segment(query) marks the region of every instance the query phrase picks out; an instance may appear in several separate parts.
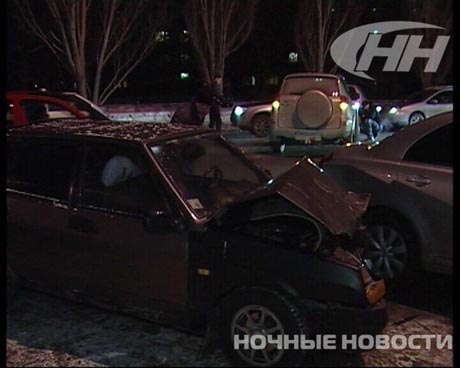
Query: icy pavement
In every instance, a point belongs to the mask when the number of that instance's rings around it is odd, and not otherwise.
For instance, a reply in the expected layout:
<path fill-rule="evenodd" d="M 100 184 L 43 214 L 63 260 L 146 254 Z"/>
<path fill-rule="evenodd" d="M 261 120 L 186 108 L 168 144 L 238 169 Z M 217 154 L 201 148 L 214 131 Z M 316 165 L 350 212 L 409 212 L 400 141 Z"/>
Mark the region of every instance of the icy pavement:
<path fill-rule="evenodd" d="M 169 123 L 174 113 L 179 106 L 183 104 L 187 104 L 189 102 L 183 102 L 179 103 L 164 103 L 135 105 L 108 105 L 103 108 L 105 112 L 112 120 L 125 122 L 132 121 L 152 123 L 158 123 L 162 124 Z M 227 128 L 231 128 L 230 115 L 231 115 L 232 107 L 227 107 L 225 108 L 221 108 L 221 115 L 223 126 Z M 209 114 L 207 114 L 204 121 L 206 127 L 209 123 Z"/>
<path fill-rule="evenodd" d="M 230 366 L 225 357 L 220 350 L 208 355 L 200 356 L 203 338 L 128 316 L 114 313 L 66 301 L 35 292 L 24 290 L 17 295 L 15 302 L 7 316 L 7 366 L 176 366 Z M 372 350 L 359 355 L 341 354 L 334 352 L 320 352 L 309 355 L 305 362 L 305 366 L 397 366 L 403 367 L 418 366 L 453 366 L 453 350 L 405 350 Z M 389 303 L 390 320 L 384 333 L 393 334 L 436 334 L 444 335 L 452 333 L 452 321 L 448 318 L 397 304 Z"/>

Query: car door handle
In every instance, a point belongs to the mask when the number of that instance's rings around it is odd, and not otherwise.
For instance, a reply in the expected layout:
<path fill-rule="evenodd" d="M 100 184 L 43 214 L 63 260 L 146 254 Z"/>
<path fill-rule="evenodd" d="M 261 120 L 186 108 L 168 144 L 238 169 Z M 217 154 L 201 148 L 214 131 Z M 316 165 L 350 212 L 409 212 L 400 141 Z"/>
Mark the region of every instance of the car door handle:
<path fill-rule="evenodd" d="M 80 216 L 74 215 L 69 218 L 69 228 L 76 230 L 83 233 L 98 233 L 96 225 L 92 220 L 87 219 Z"/>
<path fill-rule="evenodd" d="M 415 176 L 407 177 L 406 180 L 408 182 L 413 183 L 417 186 L 420 187 L 428 185 L 432 182 L 431 181 L 428 176 L 422 175 L 417 175 L 419 176 Z"/>

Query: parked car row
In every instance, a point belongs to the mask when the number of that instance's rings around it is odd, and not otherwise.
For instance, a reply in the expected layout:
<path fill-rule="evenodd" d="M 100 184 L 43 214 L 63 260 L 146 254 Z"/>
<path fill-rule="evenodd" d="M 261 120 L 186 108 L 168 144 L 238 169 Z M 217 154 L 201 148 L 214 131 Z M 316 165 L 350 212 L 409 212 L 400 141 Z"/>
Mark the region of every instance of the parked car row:
<path fill-rule="evenodd" d="M 338 85 L 332 89 L 325 83 L 308 84 L 309 78 L 314 78 L 322 81 L 326 75 L 314 74 L 287 75 L 280 91 L 280 95 L 271 102 L 265 102 L 235 105 L 232 111 L 231 120 L 233 125 L 242 129 L 251 131 L 257 137 L 269 136 L 272 130 L 271 142 L 275 151 L 284 150 L 286 141 L 317 142 L 325 139 L 338 138 L 355 142 L 359 127 L 353 119 L 354 130 L 350 130 L 344 122 L 348 120 L 342 116 L 338 119 L 340 114 L 332 115 L 331 110 L 334 105 L 333 97 L 330 93 L 341 97 L 336 112 L 342 105 L 346 115 L 358 110 L 366 103 L 371 103 L 381 117 L 381 124 L 384 130 L 396 130 L 436 115 L 453 110 L 453 86 L 435 86 L 416 92 L 401 100 L 369 100 L 360 86 L 348 84 L 342 79 L 342 88 Z M 289 98 L 281 104 L 280 96 L 287 93 L 283 92 L 286 83 L 298 83 L 301 92 L 295 93 L 293 98 Z M 329 81 L 341 78 L 333 75 L 328 75 Z M 322 104 L 315 101 L 322 96 Z M 336 136 L 343 129 L 343 135 Z M 338 128 L 334 133 L 332 127 Z M 289 82 L 292 78 L 296 82 Z"/>
<path fill-rule="evenodd" d="M 8 94 L 12 117 L 7 134 L 7 261 L 8 281 L 65 297 L 129 313 L 199 333 L 215 334 L 234 363 L 255 366 L 296 365 L 303 360 L 306 350 L 285 350 L 272 344 L 263 349 L 234 347 L 234 340 L 268 335 L 379 334 L 386 324 L 385 281 L 394 281 L 418 267 L 448 274 L 452 272 L 452 230 L 453 114 L 447 112 L 405 128 L 385 140 L 368 145 L 351 142 L 318 163 L 306 158 L 275 179 L 214 130 L 176 124 L 161 125 L 110 121 L 96 106 L 74 95 L 37 94 Z M 358 100 L 336 76 L 301 73 L 285 78 L 277 104 L 270 104 L 271 141 L 341 139 L 352 140 L 355 127 L 353 104 Z M 33 118 L 26 113 L 28 101 L 39 101 L 45 108 L 47 117 Z M 242 107 L 239 116 L 249 122 L 266 111 Z M 318 108 L 315 121 L 307 112 L 314 106 Z"/>

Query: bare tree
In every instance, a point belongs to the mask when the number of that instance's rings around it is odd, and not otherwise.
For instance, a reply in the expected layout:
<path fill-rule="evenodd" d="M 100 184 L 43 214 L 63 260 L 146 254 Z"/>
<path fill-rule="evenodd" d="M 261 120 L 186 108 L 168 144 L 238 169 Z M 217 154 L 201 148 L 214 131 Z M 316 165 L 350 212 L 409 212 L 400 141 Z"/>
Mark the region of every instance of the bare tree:
<path fill-rule="evenodd" d="M 318 72 L 334 72 L 338 66 L 328 66 L 328 54 L 332 43 L 339 34 L 344 31 L 346 26 L 350 28 L 357 24 L 362 14 L 362 8 L 350 0 L 343 0 L 339 1 L 329 0 L 300 0 L 299 3 L 295 29 L 295 41 L 297 50 L 302 61 L 307 71 Z"/>
<path fill-rule="evenodd" d="M 187 0 L 183 11 L 187 29 L 190 35 L 195 52 L 201 76 L 204 82 L 210 84 L 216 75 L 224 76 L 225 59 L 247 41 L 253 27 L 255 10 L 256 10 L 257 0 Z"/>
<path fill-rule="evenodd" d="M 446 28 L 448 34 L 452 34 L 452 25 L 453 7 L 452 0 L 439 0 L 435 1 L 419 0 L 409 0 L 404 3 L 406 13 L 408 16 L 409 20 L 432 24 Z M 452 78 L 453 52 L 452 43 L 450 43 L 447 48 L 438 69 L 437 73 L 429 73 L 424 71 L 427 60 L 423 58 L 415 58 L 414 67 L 420 83 L 423 88 L 433 85 L 444 83 Z M 423 43 L 428 48 L 433 46 L 439 34 L 432 29 L 421 29 L 417 30 L 423 35 Z"/>
<path fill-rule="evenodd" d="M 44 1 L 30 0 L 15 0 L 19 14 L 25 27 L 35 36 L 39 38 L 62 63 L 75 79 L 78 93 L 92 99 L 95 103 L 103 104 L 135 67 L 149 54 L 156 44 L 156 32 L 165 19 L 166 1 L 157 2 L 146 0 L 127 1 L 115 0 L 48 0 Z"/>

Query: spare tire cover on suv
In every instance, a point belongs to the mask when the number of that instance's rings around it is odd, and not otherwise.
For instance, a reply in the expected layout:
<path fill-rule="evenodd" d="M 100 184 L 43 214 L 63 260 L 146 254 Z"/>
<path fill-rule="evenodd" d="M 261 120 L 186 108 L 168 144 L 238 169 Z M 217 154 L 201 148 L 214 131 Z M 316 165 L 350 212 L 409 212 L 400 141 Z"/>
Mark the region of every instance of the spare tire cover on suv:
<path fill-rule="evenodd" d="M 321 128 L 324 125 L 330 120 L 333 109 L 332 103 L 326 94 L 318 90 L 311 90 L 305 92 L 299 99 L 297 103 L 296 110 L 300 121 L 306 128 L 315 129 Z"/>

